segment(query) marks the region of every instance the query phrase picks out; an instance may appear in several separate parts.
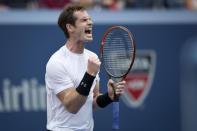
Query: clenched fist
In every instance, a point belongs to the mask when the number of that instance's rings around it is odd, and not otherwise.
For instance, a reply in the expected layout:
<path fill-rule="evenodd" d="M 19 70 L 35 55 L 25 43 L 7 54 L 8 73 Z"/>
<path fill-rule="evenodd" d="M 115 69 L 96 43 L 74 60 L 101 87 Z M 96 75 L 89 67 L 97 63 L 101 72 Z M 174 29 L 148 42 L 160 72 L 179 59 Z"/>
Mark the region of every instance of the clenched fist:
<path fill-rule="evenodd" d="M 91 57 L 88 59 L 87 72 L 87 73 L 93 76 L 96 76 L 100 69 L 101 62 L 100 61 L 97 57 Z"/>

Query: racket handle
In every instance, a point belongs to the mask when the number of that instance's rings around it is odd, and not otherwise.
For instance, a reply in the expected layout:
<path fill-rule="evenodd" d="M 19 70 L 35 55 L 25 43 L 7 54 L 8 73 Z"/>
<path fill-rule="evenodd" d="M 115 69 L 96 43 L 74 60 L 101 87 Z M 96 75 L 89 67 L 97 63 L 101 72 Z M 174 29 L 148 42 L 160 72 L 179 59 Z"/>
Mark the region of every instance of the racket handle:
<path fill-rule="evenodd" d="M 113 106 L 112 104 L 113 108 L 113 110 L 112 108 L 113 112 L 112 117 L 113 117 L 112 122 L 112 128 L 113 130 L 117 130 L 120 129 L 119 126 L 119 102 L 117 101 L 118 102 L 113 102 Z"/>

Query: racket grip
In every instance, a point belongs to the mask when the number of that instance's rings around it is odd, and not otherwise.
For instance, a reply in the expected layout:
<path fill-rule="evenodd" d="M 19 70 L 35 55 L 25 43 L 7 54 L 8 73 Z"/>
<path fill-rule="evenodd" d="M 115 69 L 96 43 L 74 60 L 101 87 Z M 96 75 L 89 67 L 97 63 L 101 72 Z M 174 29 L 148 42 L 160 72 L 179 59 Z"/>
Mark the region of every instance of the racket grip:
<path fill-rule="evenodd" d="M 117 130 L 120 129 L 119 126 L 119 102 L 117 101 L 118 102 L 113 102 L 112 106 L 113 106 L 112 110 L 113 110 L 112 114 L 113 112 L 112 117 L 113 117 L 112 122 L 112 128 L 113 130 Z"/>

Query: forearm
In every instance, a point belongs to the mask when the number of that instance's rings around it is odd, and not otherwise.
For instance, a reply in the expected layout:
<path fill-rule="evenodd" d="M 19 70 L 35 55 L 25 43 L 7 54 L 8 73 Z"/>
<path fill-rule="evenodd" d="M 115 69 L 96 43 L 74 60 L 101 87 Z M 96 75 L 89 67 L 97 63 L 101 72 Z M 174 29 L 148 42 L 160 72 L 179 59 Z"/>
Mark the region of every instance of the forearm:
<path fill-rule="evenodd" d="M 98 95 L 93 98 L 93 110 L 95 111 L 100 108 L 97 103 L 96 100 L 99 95 L 103 95 L 101 94 Z"/>
<path fill-rule="evenodd" d="M 75 114 L 76 113 L 77 113 L 84 104 L 85 103 L 90 91 L 92 85 L 95 78 L 95 76 L 93 76 L 87 73 L 85 73 L 83 78 L 80 83 L 76 89 L 75 88 L 71 88 L 67 89 L 66 90 L 61 92 L 58 97 L 59 97 L 62 102 L 65 106 L 68 111 Z"/>
<path fill-rule="evenodd" d="M 67 89 L 66 92 L 66 94 L 65 92 L 63 98 L 62 102 L 65 107 L 67 110 L 68 111 L 71 113 L 76 114 L 84 104 L 86 102 L 87 98 L 87 96 L 80 95 L 74 88 L 69 88 L 71 89 Z"/>
<path fill-rule="evenodd" d="M 101 94 L 94 98 L 93 103 L 93 109 L 95 110 L 99 108 L 104 108 L 108 105 L 114 101 L 112 100 L 111 99 L 108 94 L 109 93 L 104 93 L 106 94 Z"/>

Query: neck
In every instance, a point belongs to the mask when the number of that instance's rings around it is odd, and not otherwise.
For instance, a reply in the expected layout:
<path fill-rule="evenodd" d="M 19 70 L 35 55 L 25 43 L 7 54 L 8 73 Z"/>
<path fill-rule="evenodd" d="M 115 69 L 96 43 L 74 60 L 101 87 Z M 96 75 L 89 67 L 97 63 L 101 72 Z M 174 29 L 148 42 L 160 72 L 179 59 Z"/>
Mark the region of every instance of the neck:
<path fill-rule="evenodd" d="M 71 39 L 68 39 L 66 43 L 66 46 L 71 52 L 79 54 L 82 54 L 84 50 L 84 43 L 80 41 L 76 41 Z"/>

